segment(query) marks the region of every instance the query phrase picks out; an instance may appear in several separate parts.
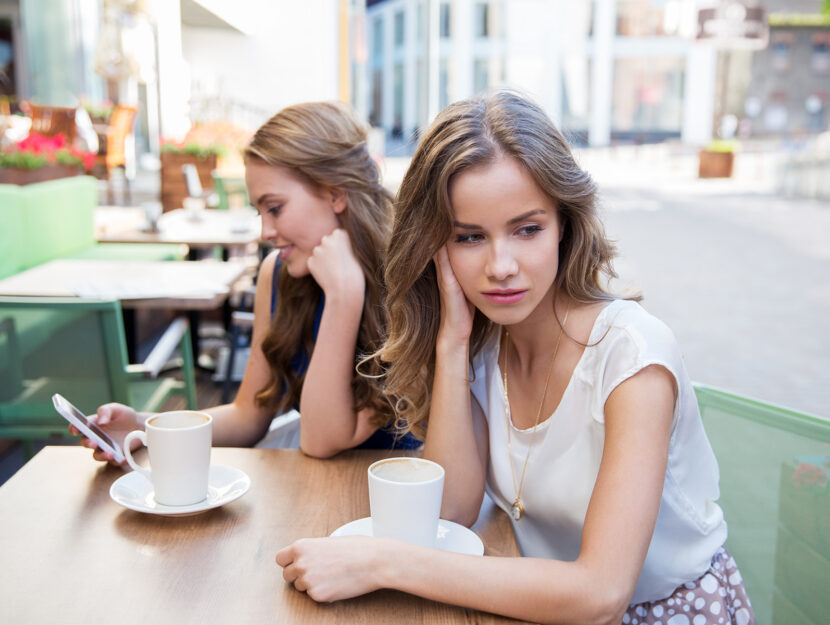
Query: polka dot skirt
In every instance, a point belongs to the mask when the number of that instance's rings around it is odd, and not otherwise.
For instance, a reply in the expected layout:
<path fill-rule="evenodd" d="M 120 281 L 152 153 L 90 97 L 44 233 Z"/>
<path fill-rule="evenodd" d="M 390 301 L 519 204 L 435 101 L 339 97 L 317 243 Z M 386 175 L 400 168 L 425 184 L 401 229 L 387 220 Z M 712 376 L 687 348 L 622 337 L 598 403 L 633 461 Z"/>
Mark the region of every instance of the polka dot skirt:
<path fill-rule="evenodd" d="M 629 607 L 622 620 L 623 625 L 754 625 L 755 621 L 753 612 L 743 584 L 742 578 L 735 561 L 725 548 L 721 547 L 714 555 L 709 570 L 702 576 L 677 588 L 672 595 L 662 600 L 637 604 Z"/>

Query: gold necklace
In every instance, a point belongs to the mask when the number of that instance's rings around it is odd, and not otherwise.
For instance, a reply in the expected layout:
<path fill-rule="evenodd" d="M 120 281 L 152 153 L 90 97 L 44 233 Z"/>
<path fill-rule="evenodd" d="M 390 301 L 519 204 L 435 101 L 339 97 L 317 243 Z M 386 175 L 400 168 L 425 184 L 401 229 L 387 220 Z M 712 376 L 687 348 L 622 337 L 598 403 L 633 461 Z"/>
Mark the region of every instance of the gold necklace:
<path fill-rule="evenodd" d="M 508 376 L 509 334 L 505 329 L 505 350 L 503 380 L 506 427 L 507 431 L 508 461 L 510 466 L 514 489 L 516 496 L 511 508 L 511 514 L 514 520 L 518 521 L 522 518 L 524 510 L 521 495 L 527 467 L 532 447 L 546 396 L 553 367 L 567 320 L 570 308 L 570 301 L 561 326 L 561 331 L 557 340 L 548 370 L 542 395 L 540 399 L 539 405 L 520 479 L 517 485 L 512 459 L 511 444 L 511 427 L 508 391 Z"/>

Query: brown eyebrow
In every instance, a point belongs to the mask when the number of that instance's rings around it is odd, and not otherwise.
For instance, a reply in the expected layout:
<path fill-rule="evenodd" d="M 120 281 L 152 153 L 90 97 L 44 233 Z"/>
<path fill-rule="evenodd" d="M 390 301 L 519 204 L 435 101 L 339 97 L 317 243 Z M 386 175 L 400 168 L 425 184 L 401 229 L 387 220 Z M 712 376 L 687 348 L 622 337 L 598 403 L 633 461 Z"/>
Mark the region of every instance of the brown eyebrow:
<path fill-rule="evenodd" d="M 260 206 L 265 204 L 271 201 L 279 202 L 283 201 L 278 198 L 278 197 L 271 193 L 263 193 L 256 201 L 255 206 Z"/>
<path fill-rule="evenodd" d="M 507 224 L 511 225 L 517 223 L 537 214 L 545 214 L 544 209 L 534 209 L 509 220 Z M 480 229 L 480 226 L 471 224 L 466 224 L 456 221 L 453 222 L 454 227 L 464 229 L 471 230 Z"/>

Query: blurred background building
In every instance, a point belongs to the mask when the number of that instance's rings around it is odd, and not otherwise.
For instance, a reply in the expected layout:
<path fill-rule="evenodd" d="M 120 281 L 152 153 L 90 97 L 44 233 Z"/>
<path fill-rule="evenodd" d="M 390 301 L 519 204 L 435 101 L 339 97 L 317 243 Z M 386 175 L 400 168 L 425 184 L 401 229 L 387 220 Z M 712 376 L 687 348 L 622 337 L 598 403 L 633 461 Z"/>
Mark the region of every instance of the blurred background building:
<path fill-rule="evenodd" d="M 596 146 L 651 143 L 668 140 L 700 146 L 719 136 L 790 137 L 827 131 L 830 84 L 830 7 L 826 0 L 309 0 L 273 0 L 0 0 L 0 102 L 12 111 L 23 100 L 58 106 L 124 101 L 139 104 L 134 143 L 139 154 L 158 154 L 160 137 L 181 138 L 194 123 L 219 119 L 252 130 L 280 107 L 303 100 L 338 99 L 350 102 L 377 128 L 378 152 L 410 154 L 419 131 L 449 102 L 497 87 L 516 87 L 537 99 L 577 144 Z"/>
<path fill-rule="evenodd" d="M 830 24 L 827 3 L 817 0 L 719 1 L 661 0 L 368 0 L 365 19 L 368 55 L 365 90 L 355 102 L 392 142 L 412 137 L 447 103 L 497 86 L 515 87 L 533 95 L 574 140 L 594 146 L 679 139 L 698 146 L 721 134 L 780 136 L 826 130 Z"/>
<path fill-rule="evenodd" d="M 306 2 L 261 2 L 254 0 L 97 0 L 0 0 L 0 95 L 13 110 L 18 102 L 29 101 L 56 106 L 77 106 L 82 102 L 101 103 L 124 102 L 137 103 L 136 146 L 139 151 L 158 154 L 158 136 L 181 139 L 193 123 L 221 119 L 253 130 L 281 107 L 303 100 L 338 99 L 338 34 L 341 1 L 335 0 L 314 0 Z"/>

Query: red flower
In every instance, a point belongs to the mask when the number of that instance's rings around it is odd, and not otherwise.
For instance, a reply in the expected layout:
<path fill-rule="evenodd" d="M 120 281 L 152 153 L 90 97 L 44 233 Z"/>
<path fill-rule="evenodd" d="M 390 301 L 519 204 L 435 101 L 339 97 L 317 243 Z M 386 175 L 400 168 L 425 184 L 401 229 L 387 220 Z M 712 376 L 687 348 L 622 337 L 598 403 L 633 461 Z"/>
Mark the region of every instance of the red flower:
<path fill-rule="evenodd" d="M 95 161 L 95 153 L 84 151 L 73 145 L 68 145 L 66 135 L 60 134 L 49 137 L 36 133 L 32 133 L 13 146 L 4 150 L 0 156 L 1 166 L 20 166 L 18 160 L 22 158 L 26 162 L 25 166 L 29 168 L 55 163 L 81 165 L 87 170 L 91 169 Z M 33 161 L 32 157 L 37 157 Z"/>

